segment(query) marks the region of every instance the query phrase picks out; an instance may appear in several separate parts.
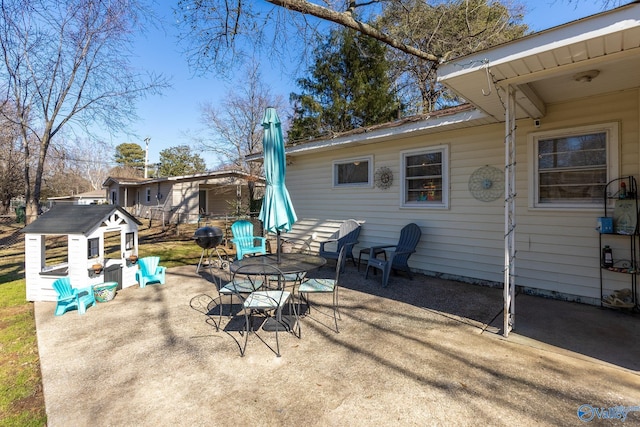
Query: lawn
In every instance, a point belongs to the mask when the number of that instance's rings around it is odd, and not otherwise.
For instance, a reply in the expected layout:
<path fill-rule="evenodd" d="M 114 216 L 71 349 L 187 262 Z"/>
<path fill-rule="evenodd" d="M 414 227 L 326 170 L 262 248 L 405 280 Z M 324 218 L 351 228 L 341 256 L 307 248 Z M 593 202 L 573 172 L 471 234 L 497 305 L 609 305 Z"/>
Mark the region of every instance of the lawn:
<path fill-rule="evenodd" d="M 0 426 L 46 426 L 46 416 L 39 361 L 34 313 L 34 304 L 25 300 L 24 257 L 24 240 L 18 223 L 0 223 L 0 314 Z M 191 239 L 196 226 L 170 226 L 165 228 L 155 225 L 150 227 L 145 223 L 139 229 L 139 256 L 143 257 L 151 254 L 160 256 L 163 265 L 169 267 L 197 264 L 201 251 Z"/>

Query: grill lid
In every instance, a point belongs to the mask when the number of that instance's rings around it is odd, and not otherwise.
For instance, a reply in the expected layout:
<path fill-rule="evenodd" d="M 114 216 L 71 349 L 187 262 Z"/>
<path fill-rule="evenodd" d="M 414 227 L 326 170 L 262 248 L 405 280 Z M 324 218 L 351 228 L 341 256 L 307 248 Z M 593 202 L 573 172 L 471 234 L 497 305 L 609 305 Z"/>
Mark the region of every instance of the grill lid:
<path fill-rule="evenodd" d="M 204 249 L 209 249 L 215 247 L 221 243 L 223 239 L 223 233 L 221 229 L 217 227 L 206 226 L 198 229 L 194 232 L 193 238 L 198 245 Z"/>

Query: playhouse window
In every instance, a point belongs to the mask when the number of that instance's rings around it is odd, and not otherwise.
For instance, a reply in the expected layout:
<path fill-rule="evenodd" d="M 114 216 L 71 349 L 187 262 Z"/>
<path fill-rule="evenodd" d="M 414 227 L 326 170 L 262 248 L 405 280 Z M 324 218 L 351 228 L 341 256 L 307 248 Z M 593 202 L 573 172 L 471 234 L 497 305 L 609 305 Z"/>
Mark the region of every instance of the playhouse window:
<path fill-rule="evenodd" d="M 128 250 L 132 250 L 134 247 L 134 233 L 132 232 L 128 233 L 126 233 L 125 238 L 125 249 Z"/>
<path fill-rule="evenodd" d="M 99 238 L 90 238 L 92 239 L 88 239 L 88 253 L 87 255 L 89 259 L 94 258 L 98 258 L 99 256 Z"/>
<path fill-rule="evenodd" d="M 617 175 L 617 124 L 608 124 L 583 127 L 560 131 L 534 133 L 530 137 L 530 157 L 534 160 L 532 181 L 534 184 L 530 204 L 534 207 L 543 208 L 574 207 L 601 208 L 603 201 L 603 188 L 610 178 Z"/>
<path fill-rule="evenodd" d="M 448 146 L 437 146 L 424 150 L 409 150 L 401 153 L 401 161 L 403 166 L 402 187 L 402 206 L 407 207 L 448 208 Z"/>
<path fill-rule="evenodd" d="M 48 235 L 42 239 L 43 251 L 43 267 L 40 274 L 50 274 L 54 275 L 61 274 L 66 274 L 68 267 L 68 247 L 67 236 L 59 235 Z"/>

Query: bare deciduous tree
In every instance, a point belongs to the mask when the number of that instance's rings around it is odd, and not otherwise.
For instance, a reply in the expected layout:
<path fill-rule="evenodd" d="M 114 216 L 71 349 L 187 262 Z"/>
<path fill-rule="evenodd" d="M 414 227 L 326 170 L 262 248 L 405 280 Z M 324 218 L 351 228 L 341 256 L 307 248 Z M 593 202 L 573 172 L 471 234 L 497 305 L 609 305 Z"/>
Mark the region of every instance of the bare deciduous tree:
<path fill-rule="evenodd" d="M 183 40 L 187 47 L 187 54 L 191 65 L 202 70 L 215 69 L 219 72 L 228 72 L 231 65 L 241 62 L 247 53 L 242 49 L 248 46 L 259 49 L 267 47 L 279 54 L 287 51 L 296 41 L 304 48 L 318 32 L 317 26 L 324 22 L 330 22 L 359 31 L 397 49 L 426 60 L 437 61 L 438 57 L 416 46 L 407 44 L 392 37 L 367 23 L 367 19 L 373 16 L 379 10 L 380 6 L 390 2 L 402 2 L 402 0 L 323 1 L 324 6 L 305 0 L 265 0 L 264 4 L 250 0 L 180 0 L 176 12 L 184 31 Z M 290 39 L 289 34 L 296 34 Z"/>
<path fill-rule="evenodd" d="M 67 167 L 80 177 L 82 177 L 91 187 L 85 191 L 92 190 L 99 190 L 104 182 L 108 177 L 109 170 L 112 165 L 112 158 L 113 148 L 103 141 L 97 141 L 87 138 L 77 138 L 72 141 L 66 141 L 62 149 L 64 149 L 67 161 Z"/>
<path fill-rule="evenodd" d="M 436 109 L 437 101 L 446 99 L 436 82 L 438 66 L 442 61 L 520 36 L 526 31 L 526 26 L 519 24 L 522 19 L 521 8 L 516 1 L 462 0 L 438 1 L 402 0 L 325 1 L 321 3 L 304 0 L 264 0 L 272 5 L 271 10 L 264 4 L 243 0 L 180 0 L 179 9 L 192 64 L 203 70 L 211 68 L 228 70 L 246 54 L 241 48 L 248 46 L 262 46 L 269 41 L 268 34 L 272 34 L 272 46 L 287 45 L 296 40 L 307 47 L 314 45 L 311 38 L 319 22 L 328 22 L 350 28 L 391 46 L 389 59 L 396 64 L 394 76 L 398 92 L 407 94 L 405 103 L 417 104 L 411 113 L 423 113 Z"/>
<path fill-rule="evenodd" d="M 269 46 L 276 49 L 280 46 L 287 46 L 287 34 L 291 34 L 291 24 L 296 28 L 295 37 L 309 42 L 309 34 L 314 35 L 319 22 L 329 22 L 353 29 L 378 40 L 406 54 L 425 61 L 441 62 L 443 58 L 438 52 L 431 51 L 431 45 L 424 46 L 411 39 L 400 38 L 377 26 L 371 24 L 381 11 L 390 7 L 405 11 L 405 19 L 411 18 L 413 0 L 325 0 L 321 1 L 297 0 L 264 0 L 265 4 L 251 0 L 179 0 L 176 14 L 184 30 L 183 39 L 189 47 L 188 52 L 191 63 L 203 69 L 214 67 L 220 71 L 229 71 L 229 65 L 245 55 L 242 46 L 254 46 L 263 47 L 265 43 L 271 42 Z M 604 10 L 630 2 L 628 0 L 600 0 Z M 434 7 L 448 2 L 423 0 L 424 7 Z M 577 5 L 589 0 L 555 0 Z M 501 2 L 510 7 L 513 0 Z M 461 0 L 457 3 L 468 3 Z"/>
<path fill-rule="evenodd" d="M 247 172 L 255 176 L 261 176 L 261 165 L 256 162 L 246 163 L 243 157 L 248 154 L 262 151 L 262 139 L 263 133 L 261 123 L 266 107 L 273 107 L 277 109 L 281 118 L 285 116 L 284 102 L 281 97 L 272 96 L 269 89 L 262 80 L 258 66 L 254 63 L 243 72 L 244 77 L 232 90 L 228 90 L 221 106 L 217 107 L 211 104 L 201 105 L 201 121 L 205 128 L 205 134 L 195 137 L 198 146 L 203 150 L 215 153 L 219 158 L 229 162 L 226 166 Z"/>
<path fill-rule="evenodd" d="M 135 117 L 135 101 L 141 97 L 157 91 L 167 85 L 162 78 L 153 75 L 143 76 L 129 65 L 130 48 L 133 36 L 144 29 L 145 17 L 152 15 L 142 2 L 131 0 L 114 0 L 107 2 L 88 0 L 5 0 L 0 3 L 0 88 L 2 96 L 15 104 L 15 114 L 5 118 L 19 125 L 24 156 L 25 192 L 27 203 L 27 223 L 35 218 L 40 200 L 45 163 L 52 140 L 62 129 L 73 125 L 87 128 L 94 126 L 112 130 L 125 128 Z M 32 136 L 38 143 L 35 152 L 30 149 L 27 142 Z M 32 159 L 36 159 L 35 174 L 31 169 Z"/>
<path fill-rule="evenodd" d="M 9 213 L 9 209 L 13 198 L 22 194 L 24 189 L 23 178 L 23 174 L 20 168 L 15 166 L 23 163 L 20 145 L 19 128 L 13 123 L 7 120 L 2 113 L 0 116 L 0 191 L 1 213 L 5 214 Z M 1 105 L 3 110 L 12 108 L 12 103 L 6 102 Z"/>
<path fill-rule="evenodd" d="M 285 103 L 281 97 L 272 95 L 262 79 L 258 66 L 255 62 L 242 73 L 245 77 L 231 90 L 227 91 L 226 97 L 219 108 L 211 104 L 201 105 L 201 120 L 205 128 L 204 135 L 193 137 L 199 148 L 216 154 L 227 163 L 218 167 L 222 169 L 237 169 L 248 173 L 254 178 L 249 183 L 249 212 L 256 211 L 256 206 L 253 182 L 262 174 L 262 165 L 257 162 L 246 162 L 243 157 L 248 154 L 262 151 L 262 140 L 263 134 L 262 121 L 266 107 L 273 107 L 277 109 L 280 117 L 286 117 Z"/>

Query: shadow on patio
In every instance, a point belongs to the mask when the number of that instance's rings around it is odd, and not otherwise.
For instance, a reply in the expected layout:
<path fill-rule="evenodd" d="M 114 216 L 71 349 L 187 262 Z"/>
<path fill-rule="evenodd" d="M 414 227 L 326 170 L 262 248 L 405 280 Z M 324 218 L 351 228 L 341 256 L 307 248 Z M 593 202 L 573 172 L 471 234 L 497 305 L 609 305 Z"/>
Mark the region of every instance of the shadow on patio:
<path fill-rule="evenodd" d="M 329 318 L 316 309 L 302 319 L 302 339 L 282 333 L 280 359 L 261 340 L 250 338 L 245 357 L 239 356 L 237 331 L 217 332 L 202 312 L 193 309 L 189 302 L 199 295 L 216 295 L 207 273 L 196 275 L 194 265 L 167 270 L 167 284 L 123 289 L 112 302 L 98 304 L 81 316 L 74 312 L 53 317 L 55 303 L 35 303 L 37 332 L 49 426 L 74 425 L 236 425 L 241 411 L 244 422 L 265 425 L 343 425 L 364 426 L 383 423 L 402 425 L 566 425 L 576 424 L 579 405 L 637 405 L 640 400 L 640 376 L 615 366 L 526 343 L 482 331 L 501 310 L 501 291 L 417 276 L 413 281 L 393 277 L 389 287 L 383 290 L 376 279 L 367 280 L 351 266 L 347 268 L 341 302 L 340 334 L 331 331 Z M 314 299 L 321 310 L 328 309 L 321 298 Z M 331 274 L 332 268 L 324 267 L 317 274 Z M 628 420 L 640 420 L 640 414 L 629 414 Z M 607 345 L 609 335 L 600 344 Z"/>

